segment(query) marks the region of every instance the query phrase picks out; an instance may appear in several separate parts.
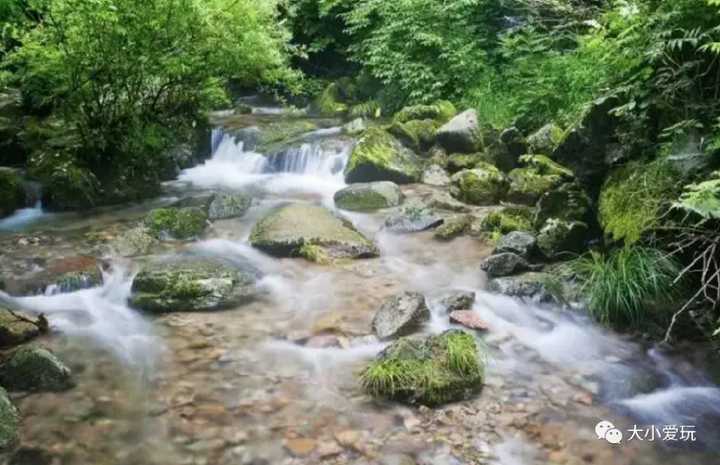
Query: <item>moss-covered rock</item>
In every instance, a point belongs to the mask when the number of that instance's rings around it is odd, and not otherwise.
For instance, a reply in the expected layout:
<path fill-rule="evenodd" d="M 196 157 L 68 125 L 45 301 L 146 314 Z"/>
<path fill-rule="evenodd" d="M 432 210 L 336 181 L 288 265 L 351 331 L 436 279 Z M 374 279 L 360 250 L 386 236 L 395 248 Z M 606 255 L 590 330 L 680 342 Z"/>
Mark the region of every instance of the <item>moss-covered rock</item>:
<path fill-rule="evenodd" d="M 565 183 L 555 189 L 544 193 L 540 198 L 537 204 L 535 223 L 536 228 L 541 229 L 546 221 L 551 218 L 559 219 L 570 222 L 577 221 L 588 223 L 592 216 L 592 208 L 591 201 L 588 195 L 578 183 Z"/>
<path fill-rule="evenodd" d="M 387 181 L 382 181 L 371 183 L 359 183 L 351 185 L 346 188 L 339 191 L 334 195 L 334 200 L 337 207 L 343 209 L 353 211 L 372 211 L 396 206 L 400 204 L 402 200 L 402 193 L 399 187 L 394 183 Z"/>
<path fill-rule="evenodd" d="M 500 210 L 491 212 L 484 217 L 480 224 L 481 231 L 492 239 L 497 240 L 504 235 L 516 231 L 521 231 L 530 232 L 534 230 L 532 225 L 533 215 L 532 208 L 519 206 L 513 206 L 511 207 L 505 207 Z"/>
<path fill-rule="evenodd" d="M 0 167 L 0 217 L 8 215 L 12 213 L 19 208 L 23 207 L 25 203 L 25 194 L 22 185 L 22 180 L 15 170 L 8 168 Z"/>
<path fill-rule="evenodd" d="M 425 119 L 427 120 L 412 120 L 405 122 L 394 122 L 388 130 L 394 136 L 405 145 L 416 152 L 426 151 L 434 144 L 436 137 L 436 133 L 439 125 L 436 121 Z"/>
<path fill-rule="evenodd" d="M 370 128 L 358 142 L 351 155 L 345 170 L 346 180 L 351 183 L 358 182 L 390 181 L 402 184 L 416 182 L 420 179 L 422 171 L 418 157 L 410 150 L 404 146 L 391 134 L 379 128 Z"/>
<path fill-rule="evenodd" d="M 495 278 L 488 281 L 487 290 L 492 293 L 500 294 L 532 302 L 541 303 L 564 303 L 564 287 L 561 281 L 554 275 L 548 272 L 527 272 L 519 275 Z"/>
<path fill-rule="evenodd" d="M 480 161 L 473 170 L 462 170 L 451 177 L 450 195 L 463 202 L 474 205 L 493 205 L 499 203 L 505 196 L 509 187 L 509 184 L 505 176 L 494 166 Z"/>
<path fill-rule="evenodd" d="M 434 231 L 434 238 L 441 241 L 449 241 L 463 235 L 468 232 L 474 218 L 470 215 L 455 215 L 444 220 L 443 224 Z"/>
<path fill-rule="evenodd" d="M 270 212 L 255 225 L 250 237 L 250 245 L 272 255 L 283 257 L 302 257 L 309 258 L 320 255 L 328 260 L 351 258 L 368 258 L 377 256 L 379 253 L 375 245 L 356 230 L 351 223 L 335 215 L 323 207 L 307 204 L 294 203 L 280 207 Z"/>
<path fill-rule="evenodd" d="M 130 302 L 132 306 L 149 312 L 158 313 L 185 311 L 215 311 L 249 302 L 257 295 L 256 282 L 259 273 L 249 265 L 240 268 L 216 259 L 191 257 L 178 258 L 153 261 L 144 266 L 133 282 Z"/>
<path fill-rule="evenodd" d="M 453 174 L 463 170 L 473 169 L 482 163 L 493 164 L 493 159 L 489 154 L 482 152 L 467 154 L 455 153 L 448 156 L 445 164 L 447 171 Z"/>
<path fill-rule="evenodd" d="M 158 239 L 172 239 L 185 240 L 195 238 L 201 235 L 206 228 L 208 223 L 208 214 L 203 208 L 197 207 L 188 207 L 184 208 L 164 208 L 152 210 L 145 218 L 144 223 L 152 235 Z"/>
<path fill-rule="evenodd" d="M 661 217 L 668 207 L 678 196 L 678 176 L 668 164 L 661 162 L 647 163 L 632 163 L 613 171 L 605 182 L 600 193 L 598 219 L 607 238 L 613 241 L 624 241 L 627 245 L 639 241 L 644 233 L 658 225 Z"/>
<path fill-rule="evenodd" d="M 535 255 L 537 247 L 537 238 L 531 233 L 524 231 L 513 231 L 502 236 L 498 241 L 493 254 L 499 254 L 508 252 L 516 254 L 526 259 L 530 259 Z"/>
<path fill-rule="evenodd" d="M 579 221 L 568 221 L 556 218 L 550 218 L 545 223 L 538 235 L 538 246 L 544 256 L 550 259 L 556 259 L 569 258 L 568 254 L 576 254 L 582 252 L 585 247 L 589 231 L 587 224 Z"/>
<path fill-rule="evenodd" d="M 432 406 L 465 399 L 477 393 L 482 387 L 484 376 L 484 359 L 479 352 L 478 347 L 473 336 L 462 331 L 452 330 L 441 334 L 424 338 L 405 337 L 398 340 L 383 351 L 361 374 L 361 382 L 366 391 L 373 396 L 413 404 L 420 404 Z"/>
<path fill-rule="evenodd" d="M 532 168 L 518 168 L 511 171 L 508 175 L 510 186 L 508 191 L 507 200 L 514 203 L 529 205 L 535 205 L 541 196 L 559 186 L 562 182 L 561 177 L 550 175 L 542 175 Z"/>
<path fill-rule="evenodd" d="M 312 103 L 310 109 L 314 113 L 323 116 L 335 117 L 344 115 L 348 110 L 348 105 L 343 102 L 343 97 L 341 93 L 341 89 L 338 83 L 330 83 L 323 91 Z"/>
<path fill-rule="evenodd" d="M 19 414 L 16 408 L 12 403 L 6 391 L 0 386 L 0 452 L 9 449 L 17 443 L 18 439 L 18 432 L 20 420 Z"/>
<path fill-rule="evenodd" d="M 11 312 L 5 308 L 0 308 L 0 348 L 12 347 L 37 337 L 41 331 L 41 322 L 27 315 Z"/>
<path fill-rule="evenodd" d="M 65 391 L 75 386 L 70 369 L 52 353 L 45 349 L 38 347 L 22 347 L 13 353 L 0 367 L 0 385 L 11 391 L 52 392 Z"/>
<path fill-rule="evenodd" d="M 208 217 L 211 221 L 241 217 L 250 209 L 252 202 L 252 198 L 245 194 L 240 193 L 218 192 L 213 195 L 208 207 Z"/>
<path fill-rule="evenodd" d="M 519 160 L 522 165 L 528 168 L 532 169 L 540 175 L 547 176 L 555 176 L 565 181 L 571 181 L 574 179 L 574 175 L 572 171 L 549 158 L 545 155 L 536 154 L 532 155 L 529 154 L 521 156 Z"/>
<path fill-rule="evenodd" d="M 130 257 L 141 256 L 150 254 L 153 249 L 161 243 L 158 240 L 147 226 L 141 224 L 122 233 L 110 242 L 108 246 L 111 254 L 123 257 Z"/>
<path fill-rule="evenodd" d="M 28 167 L 30 176 L 40 181 L 43 187 L 43 203 L 45 207 L 55 210 L 73 210 L 89 208 L 98 204 L 101 194 L 100 183 L 94 174 L 75 161 L 72 155 L 63 151 L 38 151 L 31 156 Z"/>
<path fill-rule="evenodd" d="M 553 123 L 548 123 L 527 138 L 528 147 L 531 153 L 536 154 L 544 154 L 553 153 L 564 137 L 563 129 Z"/>
<path fill-rule="evenodd" d="M 458 113 L 455 107 L 450 101 L 439 101 L 429 105 L 415 105 L 405 107 L 394 116 L 394 122 L 403 123 L 414 120 L 432 120 L 439 123 L 444 124 Z"/>

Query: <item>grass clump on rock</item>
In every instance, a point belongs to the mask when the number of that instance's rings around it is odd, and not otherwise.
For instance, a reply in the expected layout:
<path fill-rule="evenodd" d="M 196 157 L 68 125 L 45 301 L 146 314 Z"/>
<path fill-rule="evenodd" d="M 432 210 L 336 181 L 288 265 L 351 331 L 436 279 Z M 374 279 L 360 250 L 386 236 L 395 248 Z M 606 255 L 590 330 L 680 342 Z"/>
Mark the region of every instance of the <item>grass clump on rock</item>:
<path fill-rule="evenodd" d="M 425 338 L 409 337 L 401 338 L 384 350 L 361 374 L 361 382 L 365 390 L 373 396 L 412 404 L 417 403 L 431 406 L 464 399 L 476 392 L 483 386 L 485 360 L 480 355 L 474 336 L 459 330 L 451 330 L 441 334 Z"/>

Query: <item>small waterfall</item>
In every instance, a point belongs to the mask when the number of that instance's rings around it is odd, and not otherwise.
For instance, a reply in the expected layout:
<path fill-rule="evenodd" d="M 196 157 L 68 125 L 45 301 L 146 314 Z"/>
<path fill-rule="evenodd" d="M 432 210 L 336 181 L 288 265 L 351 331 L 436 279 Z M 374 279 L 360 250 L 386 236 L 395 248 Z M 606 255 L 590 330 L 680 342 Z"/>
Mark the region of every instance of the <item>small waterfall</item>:
<path fill-rule="evenodd" d="M 23 187 L 25 194 L 25 207 L 17 210 L 11 215 L 0 220 L 0 231 L 13 232 L 21 231 L 26 228 L 37 222 L 48 215 L 43 209 L 42 204 L 42 187 L 39 183 L 30 181 L 23 181 Z"/>

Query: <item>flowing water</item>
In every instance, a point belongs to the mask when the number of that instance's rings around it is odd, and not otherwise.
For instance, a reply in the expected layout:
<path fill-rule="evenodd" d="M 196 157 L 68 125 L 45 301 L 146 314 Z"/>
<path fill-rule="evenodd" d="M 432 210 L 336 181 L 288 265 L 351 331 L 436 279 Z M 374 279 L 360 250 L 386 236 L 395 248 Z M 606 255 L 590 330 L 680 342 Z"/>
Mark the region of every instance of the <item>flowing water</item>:
<path fill-rule="evenodd" d="M 397 236 L 382 229 L 385 213 L 344 215 L 380 246 L 381 258 L 329 266 L 269 257 L 249 247 L 248 238 L 254 222 L 275 205 L 289 201 L 314 202 L 333 208 L 332 194 L 344 186 L 343 171 L 353 144 L 338 128 L 326 127 L 306 134 L 269 155 L 262 154 L 243 130 L 224 128 L 221 122 L 212 137 L 213 158 L 187 171 L 167 188 L 172 195 L 143 205 L 82 215 L 56 215 L 28 230 L 27 211 L 0 222 L 4 266 L 32 275 L 51 259 L 103 254 L 102 240 L 128 229 L 148 209 L 205 189 L 220 188 L 252 193 L 256 202 L 243 218 L 215 222 L 202 241 L 173 245 L 166 253 L 188 252 L 251 264 L 262 271 L 263 299 L 239 308 L 217 313 L 182 313 L 151 317 L 129 308 L 126 302 L 138 263 L 108 255 L 103 286 L 60 295 L 51 289 L 45 295 L 17 298 L 0 292 L 1 303 L 48 316 L 54 333 L 43 341 L 67 361 L 76 374 L 77 387 L 65 393 L 24 396 L 14 399 L 23 413 L 23 447 L 43 447 L 55 457 L 53 464 L 433 464 L 618 464 L 707 465 L 716 461 L 720 448 L 720 391 L 702 369 L 700 351 L 695 360 L 662 351 L 599 328 L 579 311 L 538 306 L 487 293 L 478 263 L 492 251 L 486 243 L 465 237 L 449 243 L 434 242 L 430 233 Z M 451 327 L 438 303 L 451 289 L 476 291 L 475 311 L 487 322 L 490 331 L 478 337 L 489 354 L 486 387 L 476 399 L 431 410 L 371 401 L 358 387 L 357 373 L 384 345 L 368 336 L 372 315 L 386 297 L 408 289 L 425 293 L 434 315 L 423 331 L 436 334 Z M 693 426 L 697 441 L 628 440 L 633 426 Z M 595 425 L 602 420 L 612 421 L 627 436 L 620 445 L 597 439 Z M 421 197 L 431 191 L 429 186 L 406 186 L 407 197 Z M 328 348 L 312 342 L 333 334 L 337 343 Z M 257 110 L 263 117 L 282 118 L 282 111 Z"/>

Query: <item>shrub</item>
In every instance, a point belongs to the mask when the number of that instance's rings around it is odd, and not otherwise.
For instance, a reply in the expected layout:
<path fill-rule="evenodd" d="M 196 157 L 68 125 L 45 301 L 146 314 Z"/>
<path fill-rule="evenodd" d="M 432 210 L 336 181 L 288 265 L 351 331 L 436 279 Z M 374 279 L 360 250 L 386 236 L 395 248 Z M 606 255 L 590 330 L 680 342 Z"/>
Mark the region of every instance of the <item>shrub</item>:
<path fill-rule="evenodd" d="M 681 270 L 675 261 L 656 249 L 639 246 L 629 246 L 607 254 L 592 252 L 587 256 L 576 261 L 573 267 L 584 282 L 582 291 L 588 298 L 589 311 L 599 321 L 606 325 L 639 327 L 647 317 L 654 317 L 651 309 L 653 305 L 672 299 L 678 295 L 678 287 L 675 282 Z"/>

